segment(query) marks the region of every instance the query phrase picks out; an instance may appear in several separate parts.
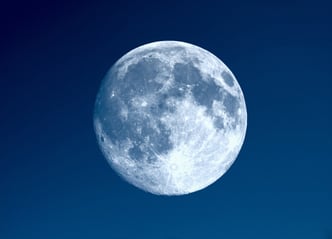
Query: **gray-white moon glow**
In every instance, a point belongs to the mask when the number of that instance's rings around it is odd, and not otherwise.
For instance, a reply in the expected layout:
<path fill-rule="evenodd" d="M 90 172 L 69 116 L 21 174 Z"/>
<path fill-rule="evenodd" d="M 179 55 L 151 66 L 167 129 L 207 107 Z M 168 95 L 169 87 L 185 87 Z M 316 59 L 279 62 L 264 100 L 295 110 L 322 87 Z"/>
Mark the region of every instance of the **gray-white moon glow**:
<path fill-rule="evenodd" d="M 247 125 L 247 113 L 243 93 L 237 81 L 232 73 L 224 63 L 211 53 L 195 45 L 176 41 L 160 41 L 141 46 L 127 53 L 114 64 L 102 82 L 95 104 L 94 119 L 94 126 L 100 148 L 113 169 L 128 182 L 141 189 L 154 194 L 169 195 L 179 195 L 191 193 L 202 189 L 213 183 L 225 173 L 235 160 L 243 144 Z"/>

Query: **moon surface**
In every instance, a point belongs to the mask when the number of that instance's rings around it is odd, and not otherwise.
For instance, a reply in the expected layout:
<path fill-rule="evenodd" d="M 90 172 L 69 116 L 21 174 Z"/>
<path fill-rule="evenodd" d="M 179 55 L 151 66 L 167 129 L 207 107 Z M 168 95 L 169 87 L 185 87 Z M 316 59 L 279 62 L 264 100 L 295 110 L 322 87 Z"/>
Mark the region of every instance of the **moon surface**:
<path fill-rule="evenodd" d="M 242 146 L 245 137 L 247 125 L 247 113 L 243 93 L 235 77 L 225 64 L 210 52 L 192 44 L 176 41 L 160 41 L 147 44 L 130 51 L 117 61 L 111 68 L 102 82 L 96 100 L 94 112 L 94 126 L 100 148 L 113 169 L 129 183 L 145 191 L 160 195 L 181 195 L 191 193 L 205 188 L 220 178 L 230 167 L 235 160 Z"/>

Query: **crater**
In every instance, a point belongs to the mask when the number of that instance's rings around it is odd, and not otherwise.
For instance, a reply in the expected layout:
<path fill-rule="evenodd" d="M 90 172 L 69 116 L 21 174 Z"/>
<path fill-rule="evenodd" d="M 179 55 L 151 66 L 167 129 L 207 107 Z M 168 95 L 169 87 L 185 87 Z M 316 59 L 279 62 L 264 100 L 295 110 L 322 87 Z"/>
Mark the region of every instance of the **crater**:
<path fill-rule="evenodd" d="M 100 140 L 103 144 L 105 140 L 103 136 L 100 136 Z"/>

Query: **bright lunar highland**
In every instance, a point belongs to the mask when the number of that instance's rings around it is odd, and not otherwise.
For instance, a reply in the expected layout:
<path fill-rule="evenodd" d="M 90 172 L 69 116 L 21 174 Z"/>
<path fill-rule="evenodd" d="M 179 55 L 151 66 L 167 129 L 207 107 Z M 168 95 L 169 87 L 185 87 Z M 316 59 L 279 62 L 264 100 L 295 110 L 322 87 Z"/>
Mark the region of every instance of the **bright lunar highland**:
<path fill-rule="evenodd" d="M 129 52 L 117 61 L 109 71 L 103 81 L 97 96 L 94 113 L 94 126 L 100 148 L 113 169 L 128 182 L 143 190 L 160 195 L 179 195 L 191 193 L 202 189 L 213 183 L 225 173 L 235 160 L 243 144 L 247 125 L 247 113 L 243 93 L 237 81 L 232 73 L 224 63 L 211 53 L 195 45 L 176 41 L 160 41 L 141 46 Z"/>

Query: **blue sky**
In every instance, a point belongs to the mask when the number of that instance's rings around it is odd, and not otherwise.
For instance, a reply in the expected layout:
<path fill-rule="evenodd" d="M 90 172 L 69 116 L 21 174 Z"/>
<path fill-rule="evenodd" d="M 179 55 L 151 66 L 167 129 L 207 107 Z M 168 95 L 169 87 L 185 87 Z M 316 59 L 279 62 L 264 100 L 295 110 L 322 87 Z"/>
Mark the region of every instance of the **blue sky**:
<path fill-rule="evenodd" d="M 112 238 L 116 239 L 139 238 L 175 239 L 180 238 L 267 238 L 271 239 L 316 238 L 330 239 L 332 232 L 332 168 L 331 153 L 332 115 L 331 111 L 332 93 L 332 6 L 329 2 L 283 1 L 155 1 L 133 2 L 89 1 L 26 2 L 18 0 L 4 4 L 0 11 L 1 27 L 0 37 L 1 110 L 0 225 L 0 238 Z M 182 197 L 160 197 L 143 192 L 126 183 L 112 171 L 98 148 L 93 129 L 93 106 L 101 80 L 114 62 L 129 50 L 143 44 L 159 40 L 177 40 L 189 42 L 207 49 L 224 61 L 236 76 L 245 95 L 248 113 L 248 128 L 245 143 L 236 162 L 222 178 L 205 190 Z"/>

